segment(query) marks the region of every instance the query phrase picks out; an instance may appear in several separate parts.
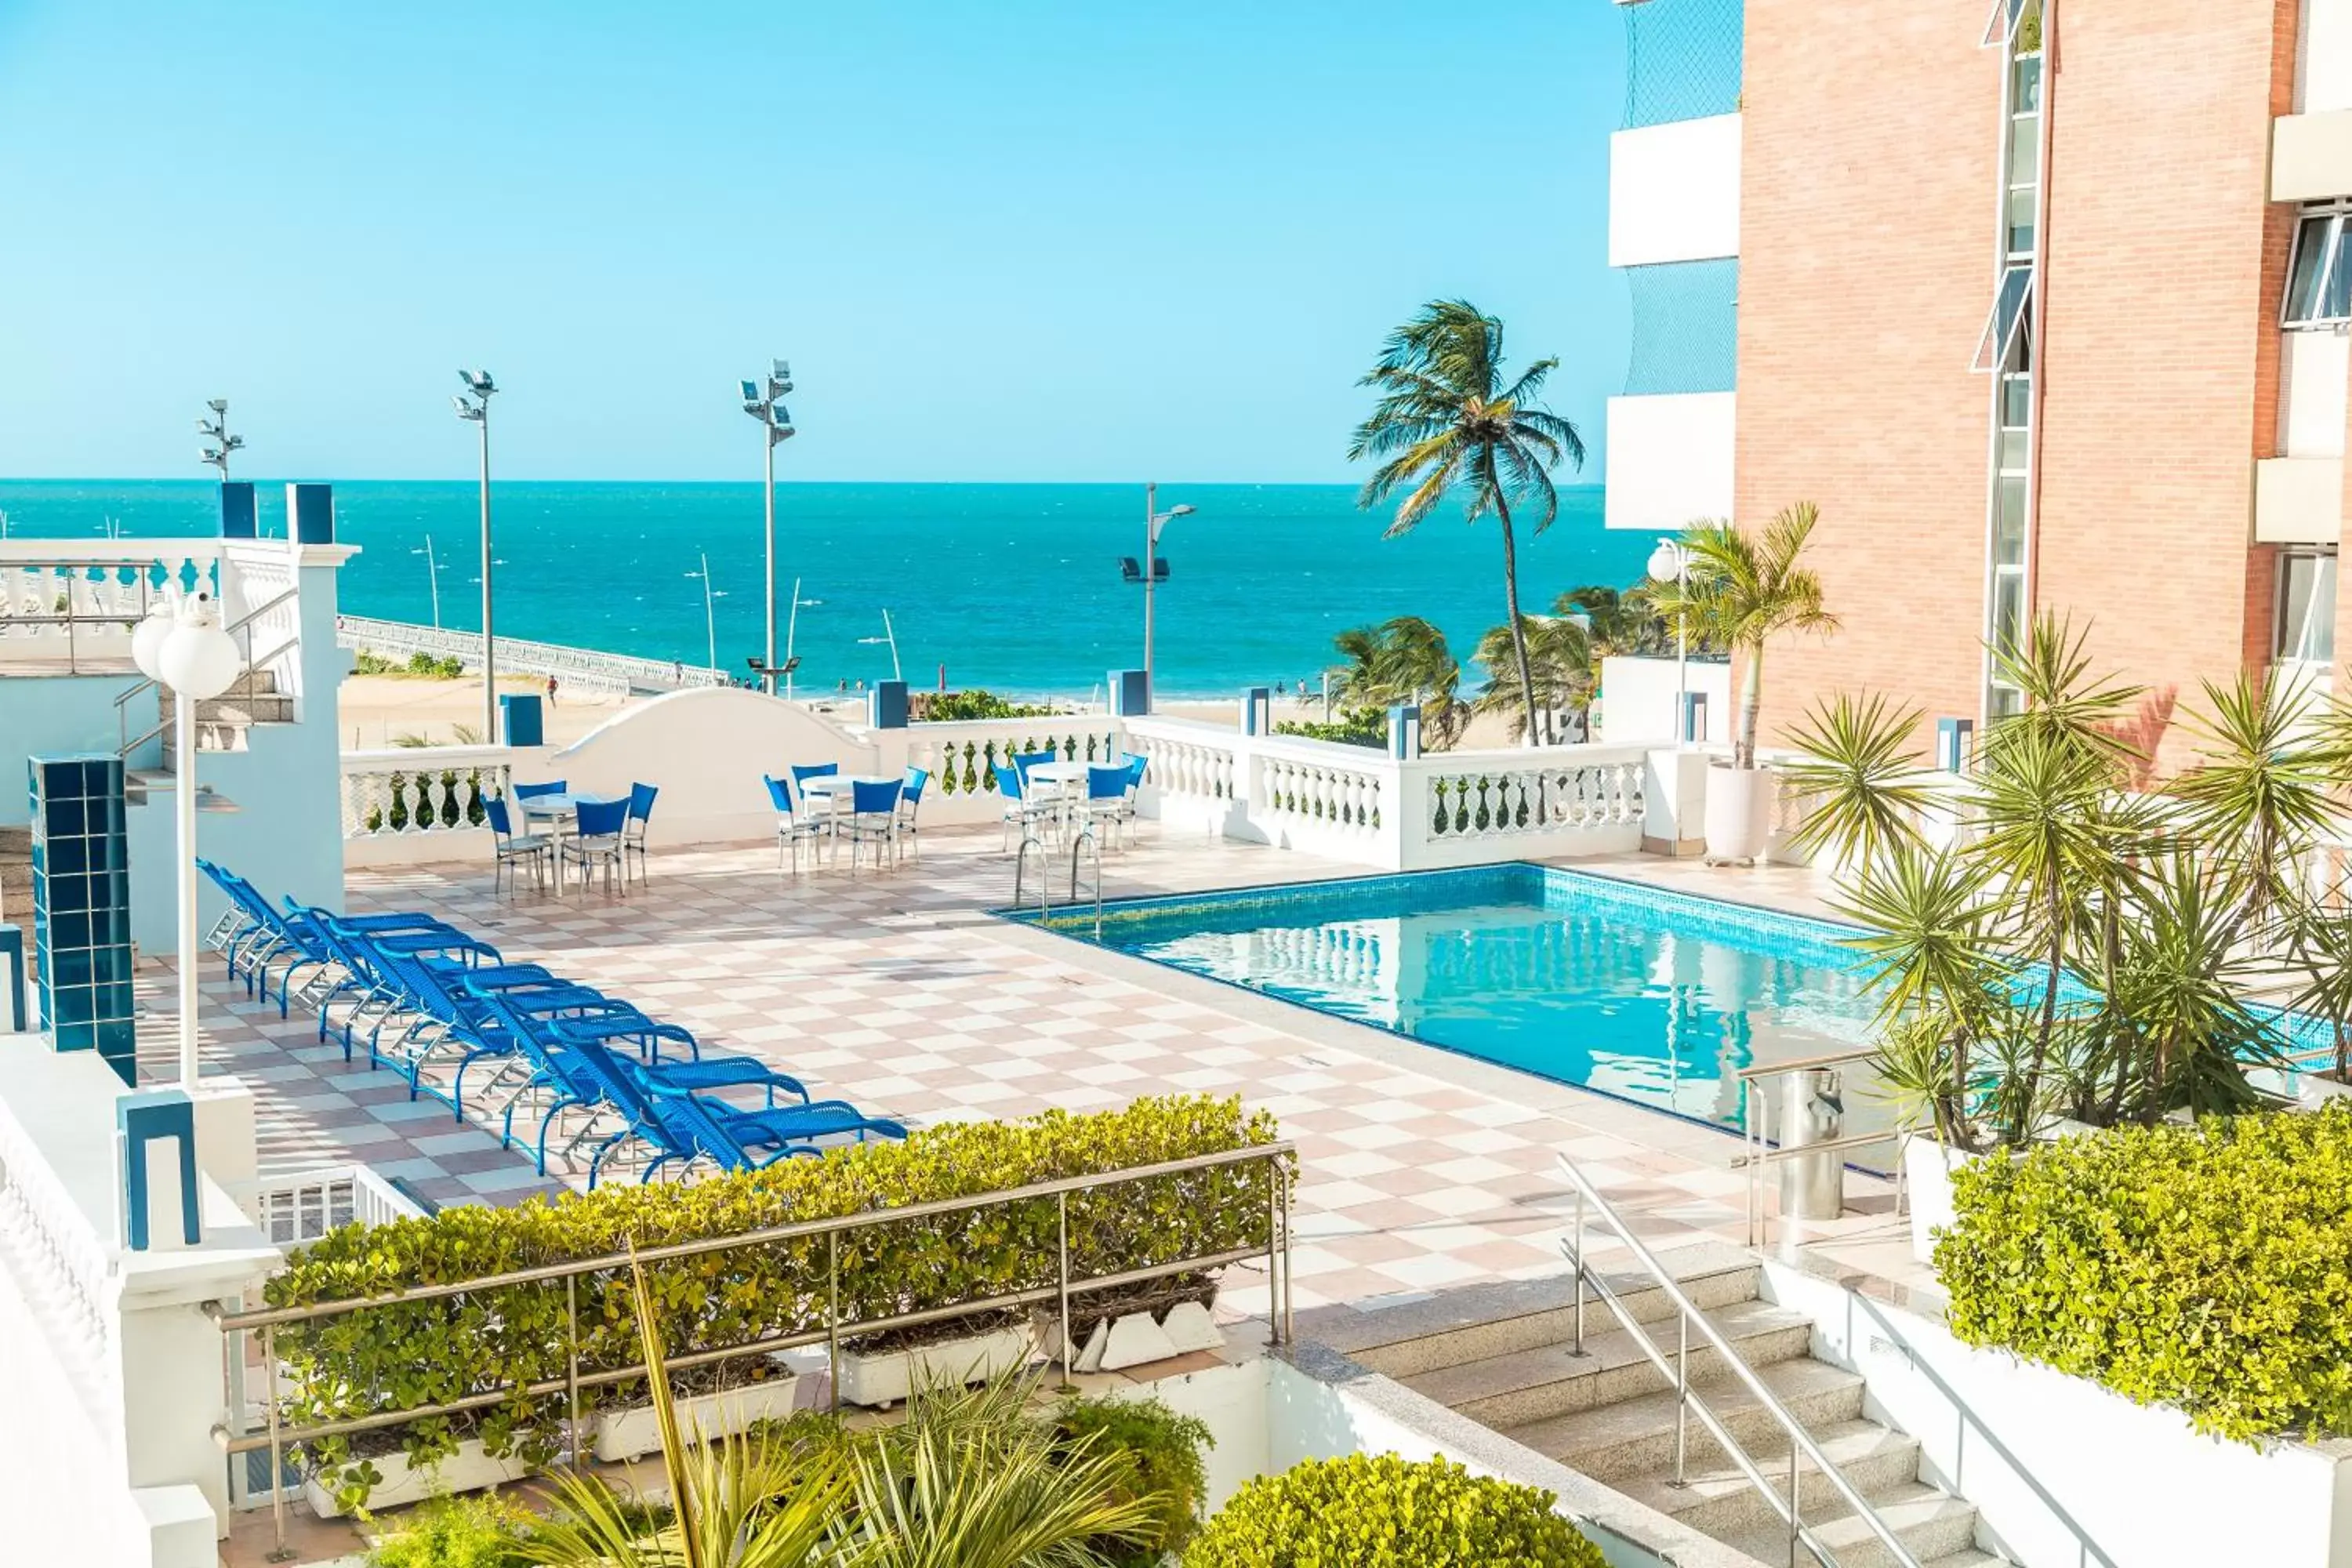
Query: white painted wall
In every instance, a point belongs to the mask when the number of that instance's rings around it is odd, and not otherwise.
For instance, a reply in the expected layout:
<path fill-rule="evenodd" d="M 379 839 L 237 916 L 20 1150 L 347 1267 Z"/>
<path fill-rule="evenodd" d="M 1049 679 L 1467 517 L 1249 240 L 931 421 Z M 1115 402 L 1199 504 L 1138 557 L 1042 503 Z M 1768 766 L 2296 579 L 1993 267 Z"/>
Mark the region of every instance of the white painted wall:
<path fill-rule="evenodd" d="M 1717 392 L 1611 397 L 1607 413 L 1604 520 L 1606 527 L 1666 532 L 1679 531 L 1695 519 L 1728 517 L 1732 514 L 1735 393 Z"/>
<path fill-rule="evenodd" d="M 2246 1445 L 2200 1436 L 2178 1412 L 2134 1404 L 2095 1384 L 2011 1356 L 1962 1345 L 1942 1325 L 1768 1259 L 1762 1294 L 1814 1320 L 1813 1354 L 1866 1376 L 1869 1413 L 1917 1437 L 1922 1445 L 1922 1474 L 1965 1496 L 1981 1510 L 1980 1538 L 2027 1568 L 2207 1568 L 2219 1563 L 2352 1568 L 2352 1443 Z"/>
<path fill-rule="evenodd" d="M 1611 138 L 1609 265 L 1620 267 L 1731 257 L 1738 254 L 1741 115 L 1734 113 L 1616 132 Z"/>
<path fill-rule="evenodd" d="M 2352 335 L 2328 330 L 2283 331 L 2280 390 L 2280 455 L 2290 457 L 2340 457 L 2344 454 L 2347 403 L 2347 371 L 2352 369 Z"/>
<path fill-rule="evenodd" d="M 1613 745 L 1674 742 L 1675 715 L 1682 680 L 1676 658 L 1614 656 L 1603 659 L 1601 685 L 1593 707 L 1596 742 Z M 1688 664 L 1688 689 L 1706 695 L 1705 727 L 1695 739 L 1703 743 L 1727 741 L 1731 733 L 1730 667 L 1726 661 L 1693 660 Z"/>
<path fill-rule="evenodd" d="M 2307 114 L 2352 108 L 2352 0 L 2305 0 L 2300 39 L 2297 112 Z"/>

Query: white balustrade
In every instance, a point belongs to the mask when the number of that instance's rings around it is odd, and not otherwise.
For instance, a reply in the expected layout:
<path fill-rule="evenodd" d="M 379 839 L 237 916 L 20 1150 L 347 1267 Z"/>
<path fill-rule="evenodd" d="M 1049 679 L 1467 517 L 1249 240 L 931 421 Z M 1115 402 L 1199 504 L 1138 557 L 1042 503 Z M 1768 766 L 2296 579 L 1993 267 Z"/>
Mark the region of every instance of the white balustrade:
<path fill-rule="evenodd" d="M 0 1268 L 51 1334 L 60 1366 L 89 1398 L 104 1398 L 110 1392 L 118 1302 L 121 1287 L 110 1239 L 100 1235 L 38 1146 L 5 1101 L 0 1101 Z M 36 1353 L 20 1345 L 15 1353 Z"/>
<path fill-rule="evenodd" d="M 129 668 L 131 634 L 152 598 L 170 581 L 185 587 L 218 588 L 219 541 L 91 540 L 0 540 L 0 662 L 58 667 L 61 673 L 93 668 L 111 671 Z"/>
<path fill-rule="evenodd" d="M 366 1164 L 354 1164 L 263 1177 L 236 1194 L 240 1206 L 274 1246 L 289 1248 L 316 1240 L 333 1229 L 352 1224 L 378 1225 L 403 1218 L 424 1216 L 425 1210 Z"/>
<path fill-rule="evenodd" d="M 499 636 L 496 641 L 499 669 L 512 674 L 551 675 L 583 693 L 623 698 L 636 690 L 656 691 L 723 686 L 729 683 L 719 672 L 677 663 Z M 420 653 L 435 658 L 457 658 L 467 668 L 478 671 L 483 653 L 480 634 L 353 616 L 338 616 L 338 638 L 341 646 L 400 661 Z"/>
<path fill-rule="evenodd" d="M 1102 714 L 1078 713 L 1013 719 L 913 723 L 902 731 L 908 764 L 923 768 L 931 775 L 922 806 L 923 820 L 951 823 L 994 819 L 1003 805 L 994 769 L 1012 764 L 1013 757 L 1050 752 L 1058 760 L 1108 765 L 1121 763 L 1126 755 L 1117 720 Z M 874 742 L 895 732 L 859 731 Z"/>
<path fill-rule="evenodd" d="M 488 824 L 482 803 L 510 789 L 512 753 L 507 747 L 453 746 L 385 749 L 343 752 L 341 761 L 342 823 L 346 840 L 410 837 L 485 829 Z"/>
<path fill-rule="evenodd" d="M 1641 826 L 1647 758 L 1638 748 L 1572 747 L 1553 752 L 1488 754 L 1495 760 L 1441 757 L 1421 759 L 1433 809 L 1428 832 L 1432 839 L 1465 839 L 1554 833 L 1569 829 Z M 1577 753 L 1601 752 L 1590 758 Z"/>

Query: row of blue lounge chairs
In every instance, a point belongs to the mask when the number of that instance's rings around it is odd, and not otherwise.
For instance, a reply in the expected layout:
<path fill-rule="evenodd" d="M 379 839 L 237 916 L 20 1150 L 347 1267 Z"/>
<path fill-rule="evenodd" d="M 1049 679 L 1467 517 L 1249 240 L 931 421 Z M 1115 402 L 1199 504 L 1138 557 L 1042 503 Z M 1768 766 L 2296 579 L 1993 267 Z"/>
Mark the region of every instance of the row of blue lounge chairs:
<path fill-rule="evenodd" d="M 277 1001 L 284 1017 L 298 1000 L 317 1016 L 319 1039 L 338 1034 L 347 1063 L 364 1042 L 369 1063 L 399 1071 L 411 1093 L 440 1100 L 463 1121 L 469 1095 L 478 1111 L 499 1121 L 502 1145 L 514 1146 L 519 1116 L 534 1117 L 537 1168 L 544 1175 L 550 1152 L 587 1161 L 591 1188 L 609 1171 L 635 1170 L 643 1181 L 709 1168 L 735 1171 L 821 1152 L 820 1140 L 904 1137 L 905 1128 L 838 1100 L 814 1101 L 801 1082 L 751 1056 L 706 1054 L 689 1031 L 534 963 L 508 963 L 494 946 L 425 913 L 341 916 L 292 902 L 275 907 L 247 881 L 215 863 L 197 862 L 231 904 L 207 938 L 252 997 Z M 759 1090 L 764 1104 L 751 1110 L 709 1096 L 717 1090 Z"/>

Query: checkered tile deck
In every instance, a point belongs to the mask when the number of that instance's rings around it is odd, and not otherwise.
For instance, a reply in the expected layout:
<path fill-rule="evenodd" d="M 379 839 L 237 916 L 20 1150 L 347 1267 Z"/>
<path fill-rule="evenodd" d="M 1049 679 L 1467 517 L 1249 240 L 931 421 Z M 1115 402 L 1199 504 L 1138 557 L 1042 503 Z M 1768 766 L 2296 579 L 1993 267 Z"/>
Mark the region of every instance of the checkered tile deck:
<path fill-rule="evenodd" d="M 982 911 L 1010 900 L 1013 869 L 992 832 L 930 835 L 920 861 L 885 873 L 778 875 L 772 851 L 750 847 L 656 854 L 651 881 L 613 900 L 598 892 L 494 897 L 486 868 L 455 867 L 353 874 L 354 910 L 426 910 L 485 937 L 515 961 L 537 961 L 688 1027 L 709 1047 L 759 1054 L 804 1079 L 812 1091 L 915 1122 L 1111 1106 L 1145 1093 L 1232 1092 L 1273 1110 L 1302 1150 L 1294 1304 L 1377 1308 L 1469 1281 L 1554 1274 L 1570 1202 L 1556 1155 L 1572 1154 L 1653 1245 L 1744 1235 L 1746 1179 L 1730 1166 L 1738 1140 L 1607 1099 L 1535 1081 L 1037 932 L 1008 929 Z M 315 1041 L 313 1020 L 251 1002 L 208 958 L 203 983 L 205 1064 L 253 1085 L 266 1173 L 362 1161 L 436 1202 L 508 1201 L 559 1184 L 429 1098 L 412 1100 L 400 1079 Z M 1141 846 L 1106 860 L 1107 897 L 1349 875 L 1353 869 L 1275 850 L 1147 833 Z M 142 1065 L 159 1077 L 171 1071 L 170 965 L 142 965 Z M 1248 1269 L 1228 1280 L 1227 1306 L 1263 1310 L 1263 1277 Z"/>

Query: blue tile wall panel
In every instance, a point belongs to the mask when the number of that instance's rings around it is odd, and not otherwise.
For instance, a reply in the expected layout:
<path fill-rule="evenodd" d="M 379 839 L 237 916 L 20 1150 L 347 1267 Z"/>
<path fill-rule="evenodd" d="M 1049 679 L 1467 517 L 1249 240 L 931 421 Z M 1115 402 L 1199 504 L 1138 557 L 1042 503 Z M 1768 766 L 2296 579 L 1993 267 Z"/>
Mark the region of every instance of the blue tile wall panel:
<path fill-rule="evenodd" d="M 40 1016 L 57 1050 L 97 1050 L 128 1084 L 135 1083 L 135 1041 L 123 771 L 120 758 L 101 753 L 30 758 L 29 778 L 36 987 Z"/>

